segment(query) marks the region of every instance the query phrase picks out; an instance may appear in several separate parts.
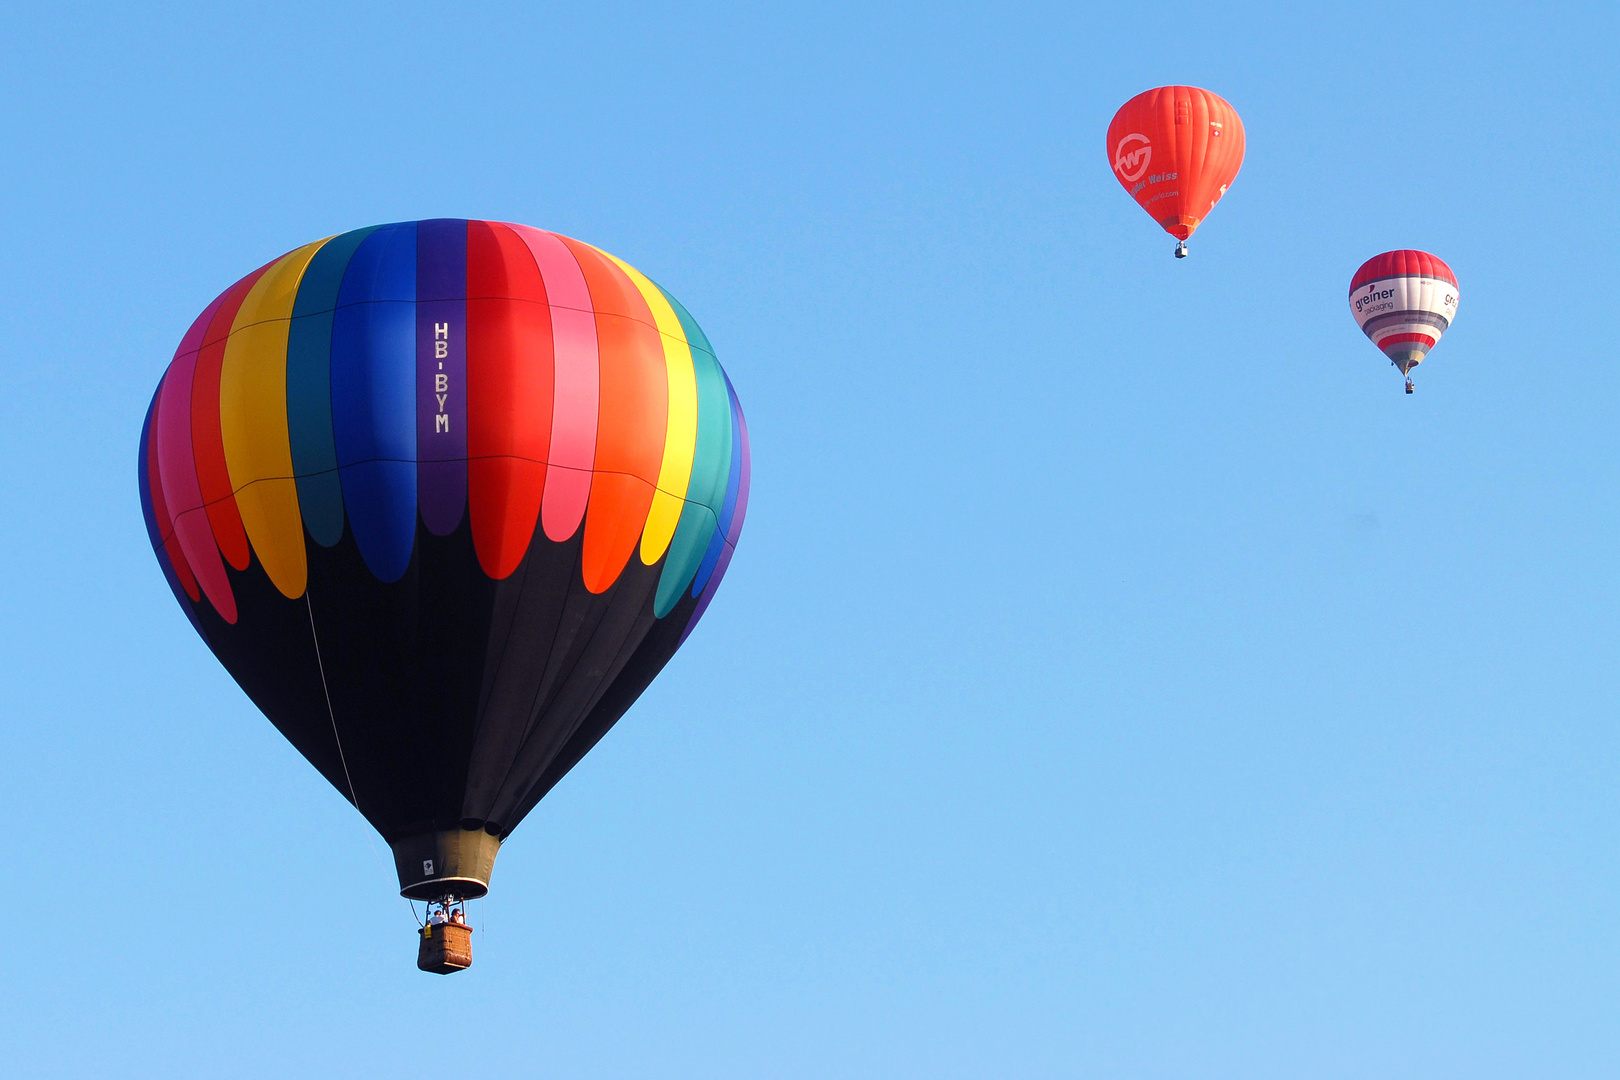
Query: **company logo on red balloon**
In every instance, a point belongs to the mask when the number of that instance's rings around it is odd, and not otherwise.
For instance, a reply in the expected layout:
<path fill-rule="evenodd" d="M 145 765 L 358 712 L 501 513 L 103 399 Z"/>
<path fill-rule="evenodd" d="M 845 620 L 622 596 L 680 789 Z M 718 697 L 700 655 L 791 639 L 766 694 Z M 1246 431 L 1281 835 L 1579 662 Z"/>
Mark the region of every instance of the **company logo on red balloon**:
<path fill-rule="evenodd" d="M 1147 136 L 1137 133 L 1124 135 L 1116 146 L 1115 167 L 1125 182 L 1133 182 L 1138 179 L 1147 171 L 1151 158 L 1151 143 Z"/>

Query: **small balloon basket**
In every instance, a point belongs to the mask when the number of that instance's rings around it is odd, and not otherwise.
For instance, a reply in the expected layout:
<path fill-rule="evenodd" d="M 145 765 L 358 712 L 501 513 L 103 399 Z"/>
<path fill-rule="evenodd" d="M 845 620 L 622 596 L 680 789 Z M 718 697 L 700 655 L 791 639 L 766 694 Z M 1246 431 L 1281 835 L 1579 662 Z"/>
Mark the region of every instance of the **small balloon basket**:
<path fill-rule="evenodd" d="M 469 925 L 467 902 L 469 890 L 477 897 L 485 894 L 488 869 L 486 864 L 483 880 L 457 879 L 451 883 L 456 891 L 446 891 L 427 901 L 419 932 L 418 967 L 423 971 L 439 974 L 449 974 L 469 968 L 472 963 L 471 935 L 473 928 Z M 414 891 L 418 900 L 430 886 L 419 883 L 401 890 L 408 900 Z M 424 868 L 429 871 L 442 864 L 436 859 L 423 861 Z M 445 883 L 442 878 L 437 884 L 443 889 Z M 493 852 L 487 861 L 493 862 Z"/>
<path fill-rule="evenodd" d="M 472 962 L 471 940 L 472 928 L 459 922 L 430 923 L 421 929 L 417 964 L 421 970 L 438 974 L 450 974 L 468 968 Z"/>

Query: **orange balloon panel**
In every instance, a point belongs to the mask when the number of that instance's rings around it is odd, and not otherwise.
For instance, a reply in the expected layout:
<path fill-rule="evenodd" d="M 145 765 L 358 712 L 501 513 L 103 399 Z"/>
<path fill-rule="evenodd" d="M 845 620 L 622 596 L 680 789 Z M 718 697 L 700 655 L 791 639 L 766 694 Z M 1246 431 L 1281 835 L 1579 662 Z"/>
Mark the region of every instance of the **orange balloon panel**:
<path fill-rule="evenodd" d="M 1241 167 L 1245 148 L 1244 128 L 1235 110 L 1220 96 L 1195 87 L 1171 86 L 1144 91 L 1119 108 L 1107 132 L 1107 150 L 1114 175 L 1143 209 L 1170 234 L 1183 241 L 1188 238 L 1226 191 Z"/>

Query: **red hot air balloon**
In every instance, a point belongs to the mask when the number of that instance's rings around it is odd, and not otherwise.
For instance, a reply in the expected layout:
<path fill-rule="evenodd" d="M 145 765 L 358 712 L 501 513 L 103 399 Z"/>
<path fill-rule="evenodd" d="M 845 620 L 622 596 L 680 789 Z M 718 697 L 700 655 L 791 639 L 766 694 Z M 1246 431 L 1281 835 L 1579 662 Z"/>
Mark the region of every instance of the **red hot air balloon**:
<path fill-rule="evenodd" d="M 1244 127 L 1233 107 L 1218 95 L 1195 87 L 1166 86 L 1139 93 L 1119 109 L 1108 128 L 1106 147 L 1112 172 L 1125 189 L 1156 222 L 1179 241 L 1174 253 L 1179 259 L 1188 255 L 1186 241 L 1225 193 L 1241 167 L 1245 149 Z"/>
<path fill-rule="evenodd" d="M 141 435 L 138 474 L 142 508 L 158 563 L 189 621 L 259 709 L 392 846 L 402 895 L 438 905 L 420 940 L 419 967 L 444 974 L 471 960 L 461 901 L 485 895 L 499 846 L 555 784 L 605 735 L 686 640 L 724 576 L 744 520 L 750 483 L 749 440 L 738 400 L 704 333 L 679 301 L 625 262 L 580 241 L 520 225 L 444 218 L 360 229 L 300 247 L 242 278 L 197 316 L 157 389 Z"/>
<path fill-rule="evenodd" d="M 1352 278 L 1348 302 L 1360 328 L 1406 377 L 1405 388 L 1408 394 L 1415 392 L 1410 372 L 1422 361 L 1455 319 L 1461 295 L 1455 275 L 1445 262 L 1426 252 L 1415 250 L 1399 250 L 1383 253 L 1365 262 Z"/>

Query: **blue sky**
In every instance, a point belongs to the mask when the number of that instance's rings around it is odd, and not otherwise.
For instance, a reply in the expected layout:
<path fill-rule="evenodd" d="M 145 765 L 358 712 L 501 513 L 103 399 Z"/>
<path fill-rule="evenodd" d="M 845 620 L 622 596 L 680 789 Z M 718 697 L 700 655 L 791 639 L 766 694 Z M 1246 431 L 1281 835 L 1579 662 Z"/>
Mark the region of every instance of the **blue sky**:
<path fill-rule="evenodd" d="M 6 328 L 4 604 L 9 900 L 37 916 L 13 922 L 0 1041 L 17 1076 L 377 1076 L 451 1069 L 514 1077 L 1492 1077 L 1609 1075 L 1620 1052 L 1620 835 L 1615 546 L 1620 519 L 1611 221 L 1620 180 L 1613 12 L 1556 3 L 1502 15 L 1476 5 L 1164 6 L 1080 12 L 1068 5 L 482 8 L 335 5 L 41 9 L 12 13 L 0 83 L 0 315 Z M 755 488 L 737 560 L 701 629 L 620 726 L 533 814 L 503 851 L 469 973 L 441 980 L 414 970 L 412 924 L 378 838 L 256 712 L 187 626 L 146 547 L 132 472 L 146 400 L 191 318 L 228 282 L 300 242 L 364 224 L 439 214 L 523 221 L 578 236 L 628 259 L 683 299 L 714 341 L 751 421 Z M 1111 177 L 1101 142 L 1112 111 L 1137 91 L 1172 81 L 1206 86 L 1233 102 L 1249 132 L 1245 168 L 1183 261 Z M 1460 275 L 1462 308 L 1410 396 L 1347 312 L 1348 277 L 1367 256 L 1408 245 L 1436 252 Z"/>

